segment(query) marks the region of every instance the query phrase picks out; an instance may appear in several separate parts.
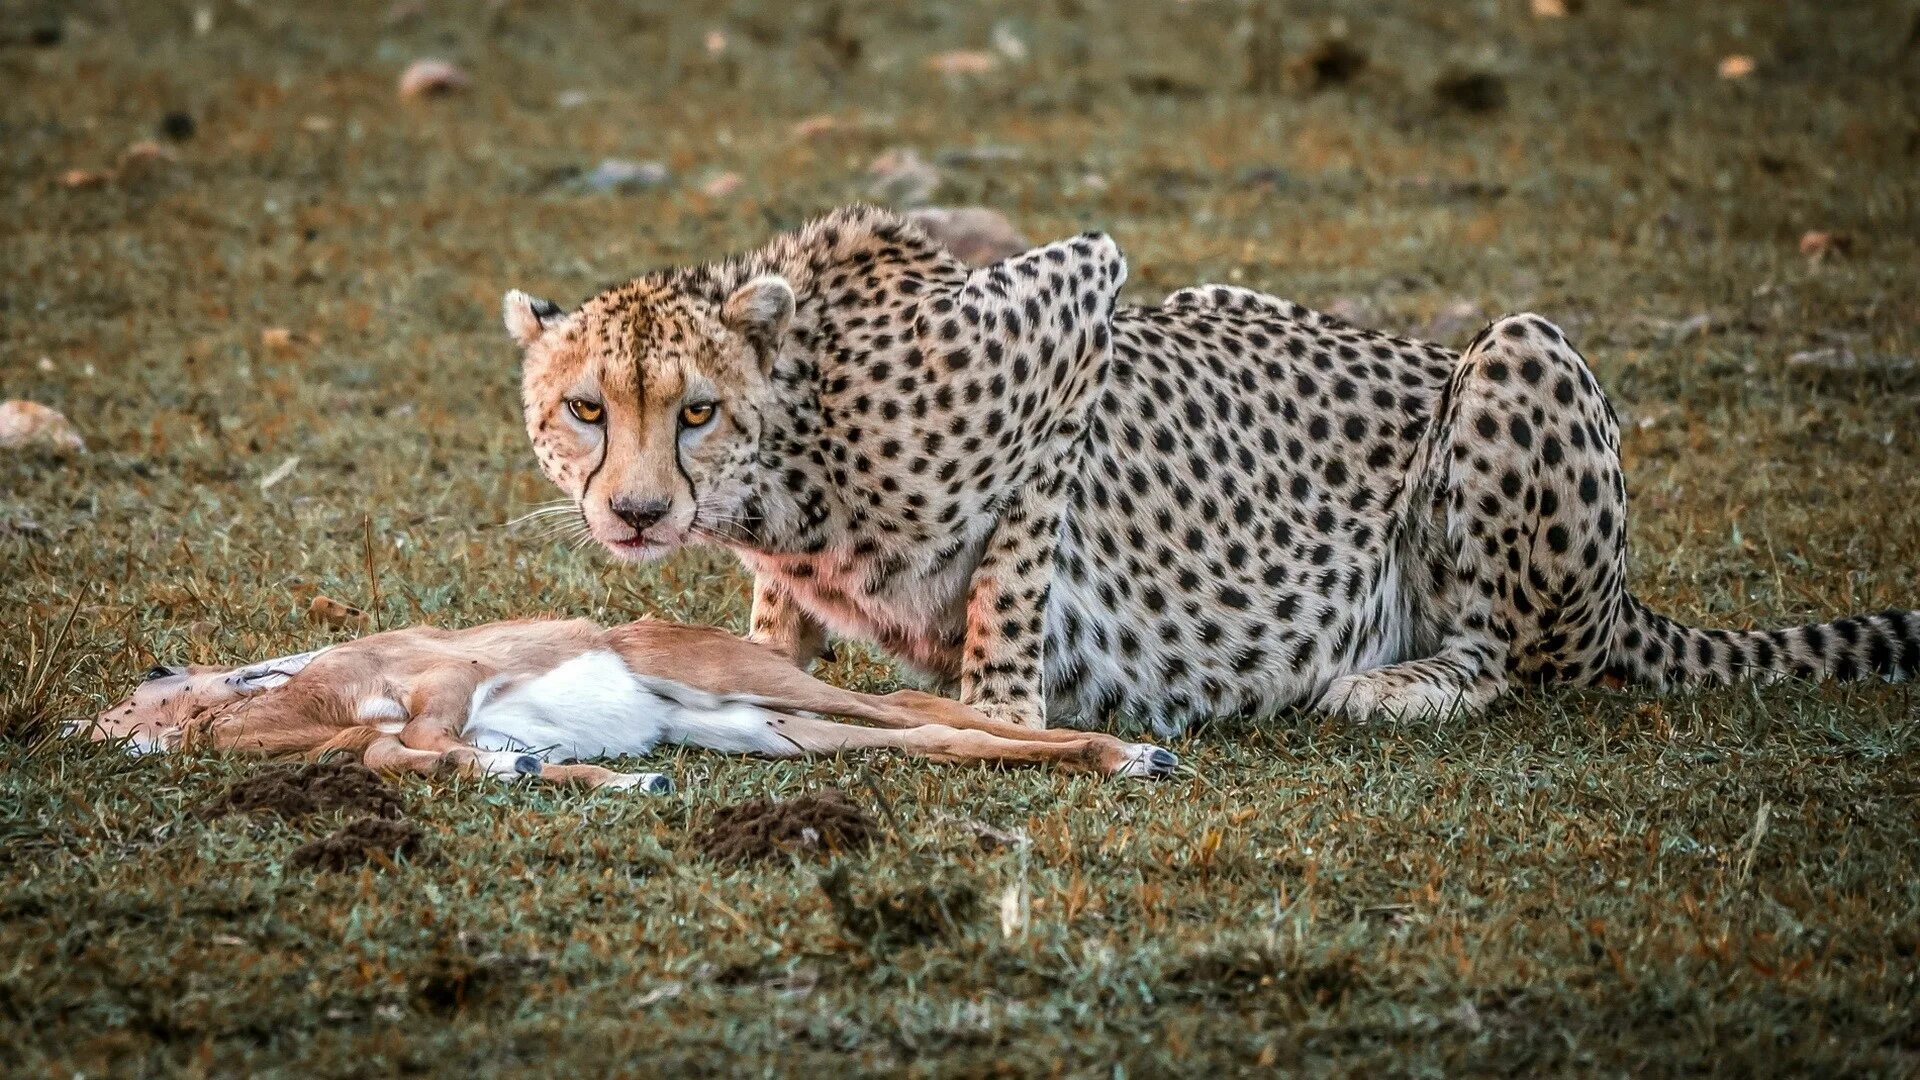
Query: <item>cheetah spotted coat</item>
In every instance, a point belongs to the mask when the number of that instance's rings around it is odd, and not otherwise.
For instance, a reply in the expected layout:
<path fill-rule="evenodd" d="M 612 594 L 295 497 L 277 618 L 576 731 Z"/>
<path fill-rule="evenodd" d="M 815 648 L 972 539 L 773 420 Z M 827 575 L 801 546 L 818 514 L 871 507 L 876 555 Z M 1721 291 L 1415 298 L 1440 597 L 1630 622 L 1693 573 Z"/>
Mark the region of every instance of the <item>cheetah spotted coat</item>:
<path fill-rule="evenodd" d="M 587 304 L 642 334 L 650 297 L 717 307 L 746 281 L 776 273 L 794 288 L 795 318 L 768 371 L 777 405 L 756 418 L 755 480 L 717 535 L 756 575 L 752 634 L 808 663 L 831 632 L 872 641 L 923 670 L 958 680 L 964 700 L 1000 717 L 1034 724 L 1138 716 L 1165 733 L 1204 717 L 1307 704 L 1359 718 L 1483 708 L 1516 680 L 1590 681 L 1608 674 L 1663 685 L 1756 677 L 1909 677 L 1920 667 L 1920 613 L 1892 611 L 1777 632 L 1699 630 L 1650 612 L 1626 590 L 1626 510 L 1617 418 L 1586 364 L 1556 326 L 1532 314 L 1488 326 L 1461 352 L 1371 332 L 1252 290 L 1214 286 L 1178 291 L 1157 307 L 1117 305 L 1126 266 L 1111 239 L 1087 234 L 970 272 L 916 228 L 883 211 L 853 207 L 724 263 L 645 276 Z"/>

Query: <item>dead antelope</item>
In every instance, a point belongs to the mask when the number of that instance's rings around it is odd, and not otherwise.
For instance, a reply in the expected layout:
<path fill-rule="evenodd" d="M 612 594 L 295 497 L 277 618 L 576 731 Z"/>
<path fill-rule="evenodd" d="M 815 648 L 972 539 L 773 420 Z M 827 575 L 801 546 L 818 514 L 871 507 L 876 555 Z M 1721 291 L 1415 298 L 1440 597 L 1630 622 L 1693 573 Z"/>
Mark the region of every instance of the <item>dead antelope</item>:
<path fill-rule="evenodd" d="M 888 747 L 937 760 L 1048 764 L 1125 776 L 1156 777 L 1170 774 L 1177 760 L 1166 750 L 1091 732 L 1035 730 L 993 721 L 955 701 L 904 689 L 881 697 L 842 690 L 815 679 L 774 653 L 721 630 L 648 620 L 607 628 L 585 620 L 519 620 L 452 631 L 418 627 L 379 633 L 348 643 L 241 667 L 156 667 L 130 697 L 87 724 L 94 740 L 121 740 L 135 753 L 196 746 L 280 756 L 347 754 L 382 772 L 525 775 L 589 785 L 664 791 L 672 785 L 661 773 L 623 774 L 575 760 L 646 753 L 663 743 L 780 757 Z M 866 721 L 869 727 L 821 719 L 819 713 Z"/>

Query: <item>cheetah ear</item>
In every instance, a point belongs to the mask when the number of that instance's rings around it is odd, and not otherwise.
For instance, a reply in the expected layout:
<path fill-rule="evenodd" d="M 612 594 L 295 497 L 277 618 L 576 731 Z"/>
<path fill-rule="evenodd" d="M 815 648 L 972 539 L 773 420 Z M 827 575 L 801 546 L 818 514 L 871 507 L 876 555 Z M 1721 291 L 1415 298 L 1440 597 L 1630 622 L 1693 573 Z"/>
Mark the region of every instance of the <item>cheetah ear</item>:
<path fill-rule="evenodd" d="M 507 331 L 522 348 L 526 348 L 541 337 L 544 332 L 564 317 L 564 312 L 551 302 L 533 297 L 519 290 L 508 290 L 503 299 L 503 318 Z"/>
<path fill-rule="evenodd" d="M 776 353 L 795 310 L 795 294 L 790 284 L 782 276 L 769 274 L 757 277 L 743 285 L 728 298 L 722 309 L 722 320 L 728 328 L 748 339 L 767 356 Z"/>

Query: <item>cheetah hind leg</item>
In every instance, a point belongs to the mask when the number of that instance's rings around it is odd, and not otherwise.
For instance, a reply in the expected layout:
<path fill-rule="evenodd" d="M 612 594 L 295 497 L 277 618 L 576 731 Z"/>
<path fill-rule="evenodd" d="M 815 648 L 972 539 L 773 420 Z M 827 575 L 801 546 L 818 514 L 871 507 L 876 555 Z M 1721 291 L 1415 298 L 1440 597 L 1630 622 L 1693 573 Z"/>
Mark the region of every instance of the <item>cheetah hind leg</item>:
<path fill-rule="evenodd" d="M 1431 655 L 1335 679 L 1319 700 L 1321 710 L 1364 720 L 1480 712 L 1506 690 L 1509 673 L 1534 679 L 1588 680 L 1602 669 L 1624 595 L 1625 510 L 1617 421 L 1587 366 L 1556 327 L 1535 315 L 1503 318 L 1476 337 L 1457 363 L 1416 462 L 1417 482 L 1410 487 L 1402 559 L 1416 603 L 1416 638 L 1439 643 Z"/>

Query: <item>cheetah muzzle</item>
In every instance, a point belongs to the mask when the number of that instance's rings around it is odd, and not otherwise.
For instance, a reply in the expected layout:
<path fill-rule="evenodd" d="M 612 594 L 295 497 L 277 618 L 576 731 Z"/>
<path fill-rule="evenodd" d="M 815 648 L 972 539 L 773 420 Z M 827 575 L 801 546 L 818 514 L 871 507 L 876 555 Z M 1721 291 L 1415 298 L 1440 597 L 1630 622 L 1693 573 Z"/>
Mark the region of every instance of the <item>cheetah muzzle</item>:
<path fill-rule="evenodd" d="M 1582 357 L 1551 322 L 1524 314 L 1490 324 L 1461 352 L 1371 332 L 1252 290 L 1214 285 L 1177 292 L 1155 307 L 1117 304 L 1126 264 L 1112 240 L 1091 233 L 970 270 L 912 224 L 879 209 L 843 209 L 724 263 L 652 273 L 598 294 L 573 313 L 509 292 L 505 322 L 524 352 L 524 417 L 543 471 L 574 500 L 596 540 L 628 558 L 704 541 L 732 548 L 755 576 L 752 635 L 806 665 L 830 632 L 870 640 L 933 676 L 958 680 L 963 701 L 1009 721 L 1144 719 L 1165 734 L 1201 718 L 1308 704 L 1360 719 L 1481 710 L 1516 681 L 1592 681 L 1609 675 L 1661 685 L 1763 678 L 1911 677 L 1920 666 L 1920 613 L 1899 610 L 1778 631 L 1696 630 L 1649 611 L 1626 588 L 1626 503 L 1616 416 Z"/>

